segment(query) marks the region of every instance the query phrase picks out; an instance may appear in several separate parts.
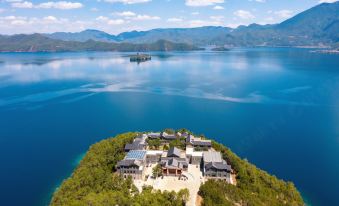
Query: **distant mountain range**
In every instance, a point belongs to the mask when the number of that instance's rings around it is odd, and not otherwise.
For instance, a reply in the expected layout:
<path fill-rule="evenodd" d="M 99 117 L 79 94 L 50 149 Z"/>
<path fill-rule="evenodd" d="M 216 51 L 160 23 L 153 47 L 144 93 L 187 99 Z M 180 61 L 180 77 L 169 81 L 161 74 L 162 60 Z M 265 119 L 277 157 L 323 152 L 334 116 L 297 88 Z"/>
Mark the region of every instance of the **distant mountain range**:
<path fill-rule="evenodd" d="M 155 42 L 146 44 L 120 43 L 102 42 L 100 41 L 88 40 L 84 42 L 76 41 L 66 41 L 54 39 L 49 38 L 40 34 L 34 34 L 30 35 L 18 34 L 20 35 L 4 36 L 0 36 L 0 52 L 52 52 L 75 51 L 111 51 L 132 52 L 163 51 L 186 51 L 197 50 L 201 49 L 195 46 L 182 43 L 175 43 L 165 40 L 159 40 Z"/>
<path fill-rule="evenodd" d="M 193 28 L 178 28 L 154 29 L 146 31 L 137 31 L 125 32 L 117 35 L 113 35 L 97 30 L 87 30 L 76 33 L 72 33 L 60 32 L 48 34 L 44 34 L 0 36 L 0 51 L 150 51 L 197 50 L 199 46 L 213 45 L 231 47 L 274 46 L 289 46 L 293 47 L 300 46 L 326 47 L 330 46 L 339 49 L 339 1 L 332 3 L 322 3 L 291 18 L 279 24 L 267 25 L 252 24 L 248 26 L 240 26 L 235 29 L 218 26 L 209 26 Z"/>
<path fill-rule="evenodd" d="M 137 31 L 125 32 L 117 35 L 113 35 L 106 33 L 102 31 L 94 30 L 86 30 L 81 32 L 75 33 L 60 32 L 49 34 L 42 34 L 45 36 L 54 39 L 62 40 L 67 41 L 81 41 L 83 42 L 91 39 L 93 40 L 107 42 L 122 42 L 145 43 L 151 43 L 163 39 L 174 42 L 182 42 L 190 44 L 197 44 L 204 45 L 209 44 L 210 39 L 214 37 L 228 33 L 233 29 L 225 27 L 218 27 L 208 26 L 210 27 L 186 28 L 155 29 L 147 31 Z"/>
<path fill-rule="evenodd" d="M 252 24 L 248 26 L 240 26 L 235 29 L 224 27 L 220 27 L 210 26 L 194 28 L 179 28 L 157 29 L 146 31 L 137 31 L 125 32 L 117 35 L 113 35 L 97 30 L 87 30 L 77 33 L 67 33 L 61 32 L 44 35 L 50 38 L 68 41 L 86 41 L 90 39 L 98 41 L 111 42 L 151 43 L 163 39 L 174 42 L 178 42 L 192 44 L 200 46 L 211 45 L 248 46 L 325 46 L 337 44 L 339 40 L 339 2 L 333 3 L 322 3 L 291 18 L 279 24 L 269 25 L 264 25 Z"/>

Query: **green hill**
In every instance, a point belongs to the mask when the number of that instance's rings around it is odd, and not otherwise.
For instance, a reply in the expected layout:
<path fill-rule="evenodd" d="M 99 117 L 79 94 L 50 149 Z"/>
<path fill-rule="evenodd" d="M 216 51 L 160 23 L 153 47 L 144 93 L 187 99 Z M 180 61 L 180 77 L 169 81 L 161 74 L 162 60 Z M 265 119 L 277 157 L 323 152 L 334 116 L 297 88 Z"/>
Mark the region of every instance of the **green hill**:
<path fill-rule="evenodd" d="M 0 52 L 53 52 L 76 51 L 120 51 L 124 52 L 153 51 L 184 51 L 199 50 L 200 48 L 188 44 L 180 43 L 175 43 L 165 40 L 159 40 L 153 43 L 138 44 L 126 43 L 116 43 L 102 42 L 91 40 L 85 42 L 71 41 L 66 41 L 54 39 L 49 38 L 40 34 L 35 34 L 29 35 L 19 34 L 21 35 L 4 36 L 0 36 Z"/>
<path fill-rule="evenodd" d="M 121 205 L 150 206 L 148 205 L 184 206 L 186 199 L 187 191 L 183 190 L 177 193 L 173 192 L 162 192 L 154 190 L 151 188 L 145 188 L 140 194 L 133 184 L 131 179 L 123 179 L 113 172 L 115 166 L 119 160 L 123 159 L 125 155 L 124 150 L 125 144 L 130 143 L 138 133 L 126 133 L 102 141 L 91 146 L 88 152 L 70 177 L 64 181 L 60 187 L 55 192 L 50 204 L 52 206 L 81 206 L 85 205 L 98 206 L 104 205 L 109 206 Z M 224 146 L 213 141 L 213 148 L 219 151 L 223 154 L 223 158 L 229 162 L 237 173 L 237 186 L 227 184 L 226 182 L 208 181 L 200 187 L 199 193 L 203 198 L 203 205 L 207 206 L 226 205 L 268 205 L 272 206 L 279 205 L 304 205 L 303 201 L 300 194 L 292 183 L 280 180 L 264 171 L 257 168 L 245 160 L 241 159 Z"/>

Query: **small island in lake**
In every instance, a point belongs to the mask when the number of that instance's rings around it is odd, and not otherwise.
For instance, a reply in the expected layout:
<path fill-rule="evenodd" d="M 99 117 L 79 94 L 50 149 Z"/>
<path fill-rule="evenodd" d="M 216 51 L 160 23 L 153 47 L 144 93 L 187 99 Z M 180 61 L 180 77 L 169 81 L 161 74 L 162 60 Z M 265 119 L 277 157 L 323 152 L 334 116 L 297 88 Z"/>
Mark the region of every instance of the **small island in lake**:
<path fill-rule="evenodd" d="M 213 51 L 230 51 L 230 49 L 223 46 L 221 47 L 217 47 L 210 49 Z"/>
<path fill-rule="evenodd" d="M 303 199 L 293 183 L 284 181 L 258 168 L 246 160 L 241 159 L 225 146 L 207 138 L 202 135 L 198 136 L 185 129 L 175 130 L 167 129 L 161 132 L 132 132 L 121 134 L 92 145 L 87 153 L 71 176 L 63 182 L 61 186 L 56 190 L 50 204 L 52 206 L 85 205 L 97 206 L 134 205 L 142 206 L 155 205 L 182 206 L 187 205 L 191 206 L 196 205 L 208 206 L 223 205 L 271 205 L 283 205 L 300 206 L 304 205 Z"/>
<path fill-rule="evenodd" d="M 131 55 L 130 58 L 130 62 L 136 62 L 140 63 L 138 62 L 143 62 L 151 60 L 151 55 L 147 54 L 142 54 L 138 53 L 135 55 Z"/>
<path fill-rule="evenodd" d="M 316 50 L 310 52 L 316 53 L 331 54 L 339 54 L 339 49 L 329 49 L 325 50 Z"/>

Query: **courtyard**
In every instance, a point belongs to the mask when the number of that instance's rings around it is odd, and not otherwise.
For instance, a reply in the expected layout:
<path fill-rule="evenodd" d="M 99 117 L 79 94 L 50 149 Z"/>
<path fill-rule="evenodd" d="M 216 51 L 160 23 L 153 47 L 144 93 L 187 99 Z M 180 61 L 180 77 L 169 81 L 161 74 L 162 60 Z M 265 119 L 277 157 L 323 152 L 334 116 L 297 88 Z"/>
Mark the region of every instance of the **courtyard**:
<path fill-rule="evenodd" d="M 168 191 L 173 191 L 177 192 L 182 189 L 188 189 L 190 194 L 189 199 L 187 203 L 188 206 L 195 206 L 197 199 L 197 194 L 199 190 L 200 186 L 204 181 L 203 175 L 200 169 L 200 166 L 196 165 L 189 164 L 188 170 L 183 172 L 181 177 L 176 176 L 167 176 L 159 177 L 155 179 L 152 176 L 152 169 L 158 164 L 151 164 L 145 168 L 145 178 L 141 180 L 134 180 L 134 184 L 135 184 L 139 191 L 141 191 L 143 186 L 151 186 L 156 189 L 163 191 L 167 190 Z"/>

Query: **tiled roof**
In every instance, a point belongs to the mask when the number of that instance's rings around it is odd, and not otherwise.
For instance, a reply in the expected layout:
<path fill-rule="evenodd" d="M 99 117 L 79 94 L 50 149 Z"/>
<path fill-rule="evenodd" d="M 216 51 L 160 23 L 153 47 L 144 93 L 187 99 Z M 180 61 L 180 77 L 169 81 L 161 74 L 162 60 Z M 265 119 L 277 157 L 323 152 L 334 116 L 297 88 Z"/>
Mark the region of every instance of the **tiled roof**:
<path fill-rule="evenodd" d="M 177 138 L 176 135 L 172 134 L 174 135 L 164 135 L 162 136 L 165 140 L 166 139 L 172 140 Z"/>
<path fill-rule="evenodd" d="M 228 166 L 226 162 L 223 163 L 211 162 L 209 164 L 208 162 L 205 166 L 206 171 L 207 170 L 213 168 L 219 170 L 225 170 L 229 172 L 231 172 L 231 167 L 229 164 Z"/>
<path fill-rule="evenodd" d="M 210 140 L 193 140 L 192 144 L 196 146 L 211 146 L 212 145 Z"/>
<path fill-rule="evenodd" d="M 117 167 L 126 166 L 133 166 L 133 165 L 141 167 L 140 166 L 142 165 L 140 161 L 133 159 L 126 159 L 122 160 L 117 163 Z"/>
<path fill-rule="evenodd" d="M 184 158 L 175 158 L 171 157 L 173 158 L 162 158 L 161 161 L 161 165 L 167 168 L 183 168 L 185 166 L 187 167 L 188 165 L 187 160 Z"/>
<path fill-rule="evenodd" d="M 213 151 L 209 151 L 207 152 L 203 152 L 204 163 L 205 162 L 218 162 L 222 163 L 223 161 L 222 156 L 221 158 L 221 154 L 222 153 Z"/>
<path fill-rule="evenodd" d="M 158 138 L 162 135 L 159 133 L 148 133 L 148 135 L 147 133 L 148 137 L 153 138 Z"/>
<path fill-rule="evenodd" d="M 144 146 L 145 145 L 139 144 L 131 143 L 133 144 L 126 144 L 125 146 L 125 150 L 129 150 L 127 151 L 132 150 L 142 150 Z"/>
<path fill-rule="evenodd" d="M 168 150 L 167 157 L 171 157 L 175 156 L 176 157 L 180 157 L 181 152 L 180 149 L 179 149 L 175 147 L 172 147 Z"/>

